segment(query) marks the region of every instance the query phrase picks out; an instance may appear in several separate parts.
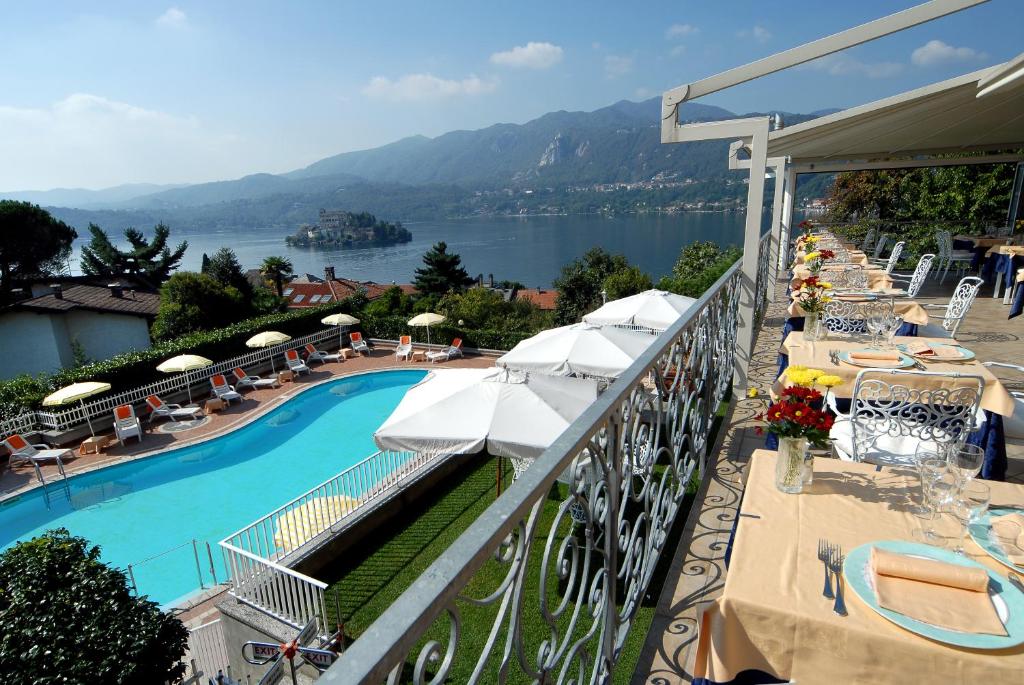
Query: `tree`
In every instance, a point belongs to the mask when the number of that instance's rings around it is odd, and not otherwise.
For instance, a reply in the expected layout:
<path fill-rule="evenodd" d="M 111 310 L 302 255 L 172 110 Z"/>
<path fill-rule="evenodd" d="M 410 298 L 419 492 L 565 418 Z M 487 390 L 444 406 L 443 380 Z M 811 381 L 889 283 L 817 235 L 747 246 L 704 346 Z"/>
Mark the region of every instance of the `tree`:
<path fill-rule="evenodd" d="M 234 251 L 227 247 L 222 247 L 209 258 L 202 273 L 210 276 L 225 286 L 231 286 L 238 290 L 246 301 L 251 301 L 253 293 L 253 286 L 246 276 Z"/>
<path fill-rule="evenodd" d="M 20 542 L 0 554 L 0 636 L 0 682 L 10 685 L 35 685 L 41 683 L 159 683 L 177 681 L 183 674 L 188 632 L 180 620 L 160 610 L 156 602 L 131 594 L 125 573 L 100 561 L 100 547 L 90 546 L 85 538 L 71 536 L 66 529 L 57 529 L 26 542 Z"/>
<path fill-rule="evenodd" d="M 602 248 L 596 247 L 586 252 L 581 259 L 576 260 L 562 268 L 560 277 L 554 281 L 554 286 L 559 292 L 556 302 L 555 320 L 558 325 L 567 325 L 578 321 L 586 314 L 600 306 L 602 302 L 601 293 L 607 278 L 613 274 L 631 269 L 624 255 L 612 255 Z"/>
<path fill-rule="evenodd" d="M 287 258 L 279 256 L 269 256 L 261 263 L 260 272 L 263 277 L 273 281 L 278 297 L 283 297 L 283 285 L 284 281 L 292 277 L 293 267 L 292 263 Z"/>
<path fill-rule="evenodd" d="M 440 297 L 451 291 L 460 292 L 473 283 L 472 279 L 461 265 L 461 257 L 455 253 L 447 253 L 447 243 L 442 241 L 435 244 L 423 257 L 424 267 L 417 268 L 414 284 L 421 294 L 426 296 L 433 295 Z"/>
<path fill-rule="evenodd" d="M 54 218 L 50 213 L 31 203 L 6 200 L 0 200 L 0 303 L 8 301 L 14 280 L 20 278 L 52 275 L 60 270 L 71 252 L 72 242 L 78 235 L 72 227 Z"/>
<path fill-rule="evenodd" d="M 152 335 L 157 340 L 166 340 L 197 331 L 219 328 L 246 318 L 249 312 L 241 293 L 232 286 L 226 286 L 208 275 L 191 272 L 180 272 L 171 276 L 160 290 L 160 304 L 157 317 L 153 324 Z"/>
<path fill-rule="evenodd" d="M 410 299 L 399 286 L 391 286 L 383 294 L 367 304 L 365 308 L 365 312 L 372 316 L 404 315 L 409 313 L 411 309 L 411 304 Z"/>
<path fill-rule="evenodd" d="M 116 276 L 127 274 L 141 276 L 156 285 L 161 284 L 169 278 L 172 271 L 177 268 L 188 246 L 187 240 L 182 242 L 172 251 L 167 245 L 170 230 L 167 225 L 160 223 L 155 226 L 153 240 L 147 240 L 142 232 L 134 228 L 129 228 L 123 231 L 131 249 L 122 250 L 113 244 L 107 234 L 100 227 L 90 223 L 89 230 L 92 235 L 89 245 L 82 248 L 81 268 L 87 275 Z"/>
<path fill-rule="evenodd" d="M 673 269 L 672 275 L 664 277 L 657 283 L 660 289 L 695 298 L 699 297 L 709 288 L 742 256 L 742 251 L 735 247 L 722 248 L 712 241 L 700 241 L 688 245 L 682 249 Z"/>
<path fill-rule="evenodd" d="M 603 289 L 608 300 L 618 299 L 643 292 L 653 288 L 653 284 L 649 275 L 636 266 L 631 266 L 615 272 L 606 277 L 603 283 Z"/>

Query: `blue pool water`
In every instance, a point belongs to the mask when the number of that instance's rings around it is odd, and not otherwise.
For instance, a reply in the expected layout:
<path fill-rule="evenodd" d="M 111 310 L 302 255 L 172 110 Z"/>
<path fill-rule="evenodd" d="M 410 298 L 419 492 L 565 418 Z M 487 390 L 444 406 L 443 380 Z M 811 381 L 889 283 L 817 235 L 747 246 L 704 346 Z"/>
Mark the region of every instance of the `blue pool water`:
<path fill-rule="evenodd" d="M 244 427 L 223 436 L 193 446 L 69 478 L 65 486 L 54 480 L 49 488 L 49 507 L 40 489 L 0 504 L 0 549 L 60 526 L 101 546 L 103 560 L 123 569 L 131 563 L 139 592 L 162 604 L 171 603 L 200 588 L 191 540 L 197 539 L 206 587 L 212 582 L 205 542 L 210 543 L 219 580 L 225 577 L 218 541 L 377 451 L 371 436 L 397 405 L 407 389 L 425 377 L 422 370 L 376 372 L 340 379 L 306 391 Z"/>

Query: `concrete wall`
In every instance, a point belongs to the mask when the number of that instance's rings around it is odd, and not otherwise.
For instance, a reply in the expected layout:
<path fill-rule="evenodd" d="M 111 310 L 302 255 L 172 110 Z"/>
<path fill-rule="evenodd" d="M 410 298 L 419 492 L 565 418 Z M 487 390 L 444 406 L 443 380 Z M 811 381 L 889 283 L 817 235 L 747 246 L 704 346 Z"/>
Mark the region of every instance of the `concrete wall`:
<path fill-rule="evenodd" d="M 150 346 L 149 325 L 146 319 L 130 315 L 84 311 L 73 311 L 64 315 L 69 342 L 75 339 L 82 345 L 87 358 L 94 360 L 101 360 L 132 349 L 146 349 Z"/>

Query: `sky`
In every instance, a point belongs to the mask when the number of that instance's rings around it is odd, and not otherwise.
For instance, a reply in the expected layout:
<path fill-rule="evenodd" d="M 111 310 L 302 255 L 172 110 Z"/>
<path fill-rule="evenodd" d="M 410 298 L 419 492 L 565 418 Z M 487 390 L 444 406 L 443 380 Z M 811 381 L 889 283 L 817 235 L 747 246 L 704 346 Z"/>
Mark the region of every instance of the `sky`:
<path fill-rule="evenodd" d="M 640 100 L 660 95 L 663 91 L 917 4 L 914 0 L 862 0 L 852 3 L 794 0 L 778 3 L 731 0 L 623 1 L 407 2 L 312 1 L 286 3 L 257 0 L 206 2 L 5 2 L 0 25 L 0 191 L 41 190 L 57 187 L 103 188 L 125 183 L 192 183 L 290 171 L 336 153 L 373 147 L 412 135 L 434 136 L 452 130 L 481 128 L 497 122 L 521 123 L 555 110 L 592 110 L 623 99 Z M 983 5 L 701 100 L 736 112 L 773 111 L 803 112 L 852 106 L 1004 61 L 1024 50 L 1019 31 L 1024 15 L 1024 0 L 993 0 Z"/>

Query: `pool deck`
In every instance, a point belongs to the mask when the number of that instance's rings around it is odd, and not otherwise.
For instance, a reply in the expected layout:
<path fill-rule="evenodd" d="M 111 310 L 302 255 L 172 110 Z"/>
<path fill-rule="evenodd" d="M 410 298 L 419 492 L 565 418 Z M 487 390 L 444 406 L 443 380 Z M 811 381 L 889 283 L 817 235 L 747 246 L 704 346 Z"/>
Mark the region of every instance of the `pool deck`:
<path fill-rule="evenodd" d="M 241 391 L 245 399 L 240 403 L 235 403 L 221 411 L 209 414 L 209 421 L 193 429 L 176 433 L 161 432 L 158 428 L 171 421 L 163 420 L 151 424 L 143 418 L 144 437 L 140 442 L 131 438 L 126 446 L 118 444 L 111 431 L 104 433 L 110 444 L 101 454 L 80 455 L 76 448 L 73 457 L 65 461 L 65 472 L 69 476 L 200 442 L 238 428 L 278 406 L 306 388 L 331 380 L 361 372 L 391 369 L 436 368 L 486 368 L 494 365 L 495 357 L 468 354 L 463 358 L 440 363 L 397 361 L 392 347 L 379 343 L 367 356 L 361 356 L 340 362 L 312 365 L 310 374 L 301 376 L 293 383 L 285 383 L 279 388 Z M 31 464 L 20 462 L 16 464 L 0 464 L 0 501 L 17 495 L 39 485 Z M 42 472 L 48 483 L 58 481 L 60 477 L 56 464 L 42 465 Z M 201 405 L 207 398 L 196 396 L 196 403 Z"/>

